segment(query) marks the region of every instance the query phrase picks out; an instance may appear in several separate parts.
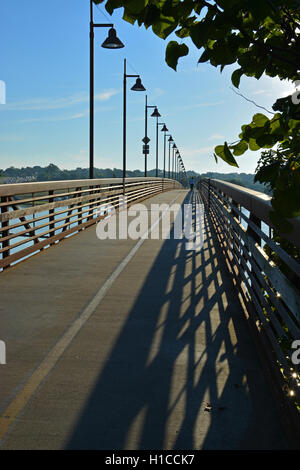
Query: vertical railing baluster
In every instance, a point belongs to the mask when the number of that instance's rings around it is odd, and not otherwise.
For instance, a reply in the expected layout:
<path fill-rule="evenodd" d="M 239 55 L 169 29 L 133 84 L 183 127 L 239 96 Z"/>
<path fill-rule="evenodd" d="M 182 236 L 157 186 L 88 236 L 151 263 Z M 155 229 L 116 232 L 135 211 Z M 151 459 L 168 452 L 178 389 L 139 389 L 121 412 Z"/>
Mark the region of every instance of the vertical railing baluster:
<path fill-rule="evenodd" d="M 82 218 L 81 220 L 82 214 L 82 207 L 78 207 L 83 205 L 81 200 L 79 203 L 78 201 L 77 218 L 77 224 L 78 226 L 82 224 Z M 82 188 L 76 188 L 76 192 L 79 191 L 77 195 L 76 193 L 76 197 L 81 197 L 82 195 L 82 191 L 81 193 Z M 79 228 L 79 232 L 83 230 L 82 228 Z"/>
<path fill-rule="evenodd" d="M 50 232 L 50 230 L 54 229 L 55 228 L 55 224 L 54 222 L 55 218 L 54 213 L 55 212 L 54 209 L 49 209 L 49 232 L 49 236 L 50 238 L 55 235 L 55 230 L 52 232 Z M 55 191 L 51 190 L 48 192 L 49 198 L 49 203 L 52 203 L 54 199 L 54 192 Z M 49 244 L 51 245 L 50 246 L 54 245 L 54 242 L 53 242 Z"/>
<path fill-rule="evenodd" d="M 89 221 L 93 219 L 93 206 L 91 206 L 91 198 L 89 201 L 89 207 L 87 221 Z M 89 193 L 90 196 L 94 194 L 93 187 L 94 186 L 89 186 L 89 190 L 90 188 L 91 190 Z"/>
<path fill-rule="evenodd" d="M 247 233 L 251 236 L 258 245 L 261 246 L 261 238 L 249 224 L 247 228 Z M 261 220 L 251 212 L 250 211 L 249 219 L 252 223 L 256 225 L 260 230 L 261 228 Z M 251 270 L 252 276 L 257 282 L 260 286 L 260 282 L 255 273 L 252 264 L 251 263 Z M 249 249 L 251 257 L 253 257 L 250 247 L 249 248 Z M 250 283 L 252 284 L 251 281 L 250 279 Z"/>
<path fill-rule="evenodd" d="M 2 242 L 1 241 L 2 249 L 7 248 L 9 248 L 7 250 L 2 253 L 2 258 L 8 258 L 10 255 L 10 251 L 9 247 L 10 243 L 10 240 L 6 240 Z M 5 230 L 1 232 L 1 238 L 5 238 L 5 237 L 9 236 L 10 232 L 9 231 L 9 220 L 1 222 L 1 227 L 6 229 Z M 1 214 L 5 214 L 8 210 L 8 206 L 1 206 Z M 1 197 L 1 203 L 5 203 L 9 201 L 7 197 Z M 9 264 L 2 268 L 6 269 L 10 266 Z"/>
<path fill-rule="evenodd" d="M 249 225 L 247 229 L 247 231 L 257 243 L 261 246 L 261 238 Z M 261 219 L 260 219 L 251 212 L 249 217 L 250 221 L 254 224 L 260 229 L 261 229 Z"/>
<path fill-rule="evenodd" d="M 236 236 L 236 239 L 233 240 L 233 243 L 237 250 L 238 260 L 239 264 L 241 262 L 241 258 L 240 260 L 242 250 L 241 243 L 241 237 L 240 232 L 233 227 L 232 228 Z M 239 214 L 240 208 L 240 204 L 239 204 L 234 200 L 232 200 L 232 209 L 231 211 L 234 217 L 237 219 L 238 223 L 242 222 L 241 221 L 240 212 Z M 234 241 L 237 239 L 239 241 Z"/>

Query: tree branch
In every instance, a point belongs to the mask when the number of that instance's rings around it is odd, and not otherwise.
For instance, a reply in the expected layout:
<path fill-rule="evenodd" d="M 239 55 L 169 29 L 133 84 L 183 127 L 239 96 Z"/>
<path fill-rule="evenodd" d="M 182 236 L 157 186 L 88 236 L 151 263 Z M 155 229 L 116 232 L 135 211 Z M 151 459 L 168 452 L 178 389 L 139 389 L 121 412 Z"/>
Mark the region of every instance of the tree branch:
<path fill-rule="evenodd" d="M 240 96 L 246 100 L 246 101 L 250 102 L 259 108 L 263 109 L 267 112 L 271 114 L 275 115 L 276 113 L 270 111 L 264 107 L 259 105 L 252 100 L 249 99 L 243 95 L 244 94 L 239 93 L 231 87 L 229 88 L 236 94 Z"/>

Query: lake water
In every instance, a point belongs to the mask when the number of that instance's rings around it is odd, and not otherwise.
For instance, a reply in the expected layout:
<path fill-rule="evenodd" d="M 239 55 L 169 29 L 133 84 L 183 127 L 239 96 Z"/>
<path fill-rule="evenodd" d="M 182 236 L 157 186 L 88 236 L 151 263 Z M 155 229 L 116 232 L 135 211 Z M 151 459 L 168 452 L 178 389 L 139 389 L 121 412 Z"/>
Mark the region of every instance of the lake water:
<path fill-rule="evenodd" d="M 27 221 L 34 229 L 37 235 L 41 234 L 47 230 L 47 226 L 39 228 L 39 225 L 43 225 L 44 223 L 49 222 L 49 211 L 43 211 L 36 214 L 36 217 L 48 216 L 46 218 L 40 221 L 35 222 L 35 224 L 32 224 L 33 216 L 26 216 Z M 13 244 L 20 242 L 25 242 L 23 244 L 15 248 L 11 248 L 10 253 L 12 254 L 24 249 L 33 245 L 33 241 L 26 241 L 28 237 L 21 236 L 17 236 L 10 242 Z M 54 210 L 54 220 L 53 222 L 55 227 L 59 227 L 64 221 L 55 222 L 55 220 L 60 218 L 66 216 L 66 212 L 70 209 L 67 207 L 59 207 Z M 77 224 L 77 215 L 76 211 L 74 215 L 70 217 L 70 223 L 69 228 L 75 227 Z M 10 233 L 18 234 L 24 230 L 24 226 L 22 224 L 21 226 L 13 229 L 11 229 Z M 262 223 L 262 231 L 269 237 L 269 227 L 264 223 Z M 242 212 L 248 217 L 250 212 L 243 208 L 242 207 Z M 62 228 L 57 228 L 54 234 L 59 234 L 62 230 Z M 241 223 L 246 229 L 247 223 L 242 219 Z M 56 212 L 60 212 L 63 210 L 67 211 L 62 214 L 56 214 Z M 100 211 L 100 215 L 104 215 L 104 210 Z M 68 237 L 74 234 L 70 234 L 65 236 Z M 46 240 L 46 237 L 43 237 L 42 240 Z M 30 258 L 31 255 L 25 256 Z M 25 207 L 20 206 L 21 209 Z"/>
<path fill-rule="evenodd" d="M 35 231 L 36 236 L 43 233 L 48 231 L 48 226 L 39 228 L 39 226 L 49 222 L 49 212 L 50 211 L 46 210 L 30 216 L 26 216 L 26 221 Z M 61 207 L 54 209 L 54 213 L 50 215 L 55 217 L 53 222 L 52 222 L 57 229 L 54 234 L 58 234 L 62 232 L 62 228 L 57 228 L 65 222 L 63 220 L 56 222 L 54 221 L 60 218 L 67 216 L 68 207 Z M 20 242 L 25 242 L 21 245 L 10 249 L 10 253 L 13 254 L 24 249 L 33 245 L 33 241 L 27 241 L 27 236 L 21 235 L 17 236 L 11 240 L 11 244 L 13 245 Z M 77 226 L 77 217 L 78 217 L 76 209 L 74 209 L 75 214 L 70 216 L 70 225 L 67 227 L 70 228 Z M 24 225 L 19 225 L 21 226 L 11 229 L 10 228 L 10 233 L 17 234 L 24 231 L 25 228 Z M 34 216 L 39 218 L 40 217 L 46 216 L 46 218 L 42 220 L 37 221 L 33 224 L 33 218 Z M 100 209 L 100 215 L 104 215 L 104 211 Z M 11 222 L 13 224 L 20 220 L 16 219 Z M 25 208 L 25 206 L 19 206 L 20 210 Z M 40 240 L 44 240 L 48 237 L 46 235 Z M 25 259 L 33 255 L 31 254 L 23 258 Z M 73 235 L 74 234 L 68 234 L 66 238 Z M 65 213 L 61 213 L 64 209 Z M 55 213 L 60 212 L 59 215 Z M 13 210 L 12 208 L 9 210 Z M 89 210 L 87 207 L 87 211 Z"/>

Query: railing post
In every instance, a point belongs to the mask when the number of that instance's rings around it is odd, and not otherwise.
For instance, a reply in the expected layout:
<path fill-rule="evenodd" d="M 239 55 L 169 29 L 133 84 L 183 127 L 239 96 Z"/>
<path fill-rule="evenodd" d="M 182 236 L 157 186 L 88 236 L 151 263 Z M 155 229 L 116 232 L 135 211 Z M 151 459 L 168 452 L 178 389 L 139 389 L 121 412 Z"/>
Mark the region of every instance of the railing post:
<path fill-rule="evenodd" d="M 82 216 L 82 207 L 79 207 L 77 211 L 77 224 L 80 225 L 83 223 L 83 220 L 79 220 Z M 79 192 L 77 195 L 77 197 L 81 197 L 82 196 L 82 192 Z M 82 205 L 82 201 L 81 200 L 78 204 L 79 206 Z M 79 229 L 79 231 L 81 231 L 84 229 Z M 79 191 L 82 188 L 78 188 Z"/>
<path fill-rule="evenodd" d="M 93 206 L 91 206 L 91 198 L 89 201 L 89 209 L 88 214 L 87 221 L 89 221 L 93 219 Z M 92 196 L 94 193 L 93 188 L 94 190 L 94 186 L 89 186 L 89 189 L 92 191 L 89 191 L 89 195 Z"/>
<path fill-rule="evenodd" d="M 54 221 L 55 219 L 54 213 L 54 209 L 50 209 L 49 212 L 49 230 L 54 229 L 55 227 Z M 49 203 L 52 203 L 54 199 L 53 195 L 55 191 L 51 190 L 48 192 L 49 198 Z M 49 236 L 50 238 L 55 235 L 55 229 L 53 232 L 49 233 Z M 55 244 L 54 243 L 50 243 L 51 246 Z"/>
<path fill-rule="evenodd" d="M 261 238 L 248 224 L 247 231 L 248 233 L 260 247 L 261 245 Z M 261 229 L 261 220 L 256 216 L 252 213 L 250 213 L 249 218 L 250 221 L 254 224 L 260 229 Z M 259 286 L 261 286 L 260 280 L 259 279 L 255 273 L 252 264 L 251 265 L 251 272 L 253 277 Z M 250 246 L 249 248 L 249 252 L 250 250 L 251 257 L 253 257 Z"/>
<path fill-rule="evenodd" d="M 211 186 L 211 180 L 212 179 L 208 178 L 208 208 L 210 211 L 210 202 Z"/>
<path fill-rule="evenodd" d="M 241 217 L 239 213 L 240 209 L 240 204 L 239 204 L 234 200 L 232 200 L 232 207 L 231 211 L 233 215 L 234 218 L 235 216 L 240 224 L 241 218 Z M 233 227 L 232 228 L 238 240 L 238 243 L 234 241 L 233 242 L 235 245 L 238 253 L 241 255 L 242 250 L 241 245 L 241 237 L 240 232 Z M 238 260 L 240 264 L 240 256 L 238 259 Z M 236 207 L 236 211 L 235 209 Z"/>
<path fill-rule="evenodd" d="M 3 238 L 9 236 L 9 220 L 6 221 L 2 222 L 1 223 L 2 227 L 7 229 L 1 232 L 1 238 Z M 2 249 L 5 248 L 9 247 L 10 241 L 11 240 L 6 240 L 2 242 Z M 5 251 L 2 253 L 3 259 L 9 257 L 10 253 L 9 249 Z M 8 206 L 1 206 L 1 214 L 8 212 Z M 1 203 L 9 202 L 7 197 L 1 197 Z M 7 269 L 10 265 L 6 265 L 8 266 L 3 267 L 3 269 Z"/>
<path fill-rule="evenodd" d="M 248 225 L 247 231 L 257 243 L 261 246 L 261 237 L 249 226 Z M 252 213 L 250 213 L 249 220 L 254 224 L 260 229 L 261 229 L 261 220 L 256 216 Z"/>

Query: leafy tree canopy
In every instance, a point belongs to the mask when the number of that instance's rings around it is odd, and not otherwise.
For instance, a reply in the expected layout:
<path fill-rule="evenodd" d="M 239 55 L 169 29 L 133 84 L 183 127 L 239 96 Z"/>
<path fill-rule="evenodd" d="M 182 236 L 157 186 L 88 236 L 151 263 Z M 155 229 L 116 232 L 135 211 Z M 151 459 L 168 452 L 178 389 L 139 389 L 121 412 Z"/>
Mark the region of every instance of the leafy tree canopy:
<path fill-rule="evenodd" d="M 173 32 L 181 41 L 172 40 L 166 45 L 166 63 L 176 71 L 179 58 L 188 54 L 189 50 L 188 46 L 182 42 L 186 38 L 190 38 L 196 47 L 202 51 L 198 63 L 208 62 L 222 71 L 226 65 L 237 64 L 238 68 L 233 72 L 231 79 L 234 86 L 238 88 L 243 75 L 259 79 L 264 73 L 269 76 L 296 82 L 300 77 L 300 0 L 216 0 L 93 0 L 97 4 L 105 2 L 105 8 L 111 15 L 115 9 L 124 8 L 124 20 L 151 28 L 156 35 L 165 40 Z M 214 155 L 216 159 L 220 158 L 233 166 L 238 167 L 237 158 L 249 150 L 269 149 L 267 155 L 262 156 L 257 169 L 256 180 L 269 185 L 272 181 L 273 196 L 272 203 L 274 209 L 272 219 L 280 231 L 289 231 L 290 225 L 286 219 L 300 214 L 300 93 L 279 100 L 272 106 L 275 112 L 272 120 L 260 113 L 254 115 L 251 123 L 242 126 L 238 141 L 233 144 L 225 143 L 216 147 Z"/>

